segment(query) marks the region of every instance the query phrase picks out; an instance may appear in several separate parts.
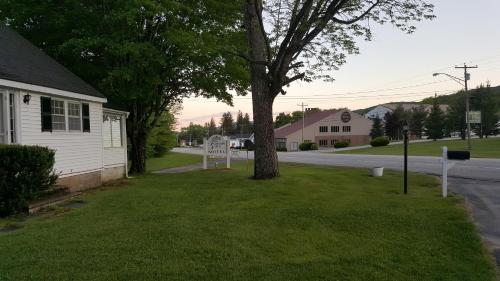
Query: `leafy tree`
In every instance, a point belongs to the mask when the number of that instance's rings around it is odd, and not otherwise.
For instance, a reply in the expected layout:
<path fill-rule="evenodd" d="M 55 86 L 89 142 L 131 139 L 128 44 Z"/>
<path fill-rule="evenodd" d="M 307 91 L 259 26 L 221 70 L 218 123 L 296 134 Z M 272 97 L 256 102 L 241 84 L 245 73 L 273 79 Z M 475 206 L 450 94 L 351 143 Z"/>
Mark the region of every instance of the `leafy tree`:
<path fill-rule="evenodd" d="M 222 117 L 220 123 L 222 130 L 222 134 L 225 135 L 230 135 L 233 133 L 234 129 L 234 123 L 233 118 L 231 112 L 225 112 Z"/>
<path fill-rule="evenodd" d="M 423 133 L 424 129 L 425 121 L 427 117 L 427 113 L 423 107 L 418 107 L 411 110 L 409 126 L 410 128 L 411 134 L 417 137 L 418 138 L 422 138 Z"/>
<path fill-rule="evenodd" d="M 444 134 L 444 126 L 445 128 L 444 119 L 444 114 L 439 105 L 437 99 L 434 99 L 430 113 L 425 122 L 425 130 L 427 135 L 429 139 L 437 140 L 443 138 Z"/>
<path fill-rule="evenodd" d="M 245 113 L 242 124 L 244 133 L 253 133 L 253 124 L 248 113 Z"/>
<path fill-rule="evenodd" d="M 244 117 L 242 112 L 240 111 L 238 111 L 235 126 L 235 133 L 243 133 L 244 128 L 242 127 L 244 126 L 243 121 Z"/>
<path fill-rule="evenodd" d="M 492 95 L 491 87 L 489 86 L 485 87 L 482 85 L 476 89 L 474 93 L 471 97 L 471 107 L 473 110 L 477 110 L 481 112 L 481 124 L 478 125 L 475 131 L 481 138 L 484 136 L 493 135 L 497 133 L 497 123 L 499 120 L 497 113 L 498 111 L 498 106 L 494 99 Z"/>
<path fill-rule="evenodd" d="M 384 129 L 385 127 L 385 135 L 392 140 L 399 140 L 403 138 L 402 124 L 404 120 L 408 120 L 408 114 L 400 104 L 395 110 L 391 112 L 387 112 L 384 118 L 385 124 Z"/>
<path fill-rule="evenodd" d="M 244 0 L 244 25 L 247 35 L 249 51 L 245 54 L 239 54 L 249 62 L 250 69 L 255 133 L 255 152 L 254 177 L 258 179 L 273 178 L 279 174 L 273 125 L 272 111 L 274 100 L 281 94 L 286 94 L 283 88 L 298 80 L 310 81 L 314 79 L 332 80 L 329 71 L 336 69 L 346 61 L 346 54 L 357 53 L 356 38 L 361 37 L 369 41 L 372 36 L 370 28 L 372 23 L 390 23 L 395 27 L 410 33 L 416 29 L 411 22 L 433 18 L 433 5 L 427 3 L 423 0 L 369 0 L 365 1 L 351 0 L 267 0 Z"/>
<path fill-rule="evenodd" d="M 456 94 L 456 96 L 449 105 L 448 111 L 446 115 L 446 121 L 445 128 L 447 133 L 459 132 L 462 139 L 465 140 L 466 136 L 467 126 L 466 119 L 465 92 L 461 91 Z"/>
<path fill-rule="evenodd" d="M 373 121 L 372 128 L 370 134 L 371 138 L 373 139 L 384 136 L 384 128 L 382 124 L 382 120 L 377 116 Z"/>
<path fill-rule="evenodd" d="M 176 121 L 174 114 L 178 110 L 169 110 L 164 112 L 154 128 L 151 131 L 148 137 L 146 153 L 148 158 L 155 157 L 159 157 L 163 156 L 174 147 L 177 145 L 177 140 L 176 133 L 174 132 Z"/>
<path fill-rule="evenodd" d="M 277 115 L 274 123 L 274 127 L 277 128 L 278 128 L 287 124 L 293 123 L 292 122 L 292 116 L 283 112 L 282 112 Z"/>
<path fill-rule="evenodd" d="M 248 67 L 241 58 L 227 55 L 228 49 L 244 52 L 246 48 L 244 32 L 240 28 L 241 17 L 241 4 L 228 0 L 184 0 L 88 1 L 67 0 L 63 1 L 15 0 L 3 0 L 0 10 L 0 21 L 4 21 L 28 39 L 106 95 L 111 103 L 130 112 L 127 122 L 127 133 L 131 146 L 131 173 L 141 173 L 145 171 L 146 145 L 148 137 L 170 105 L 174 104 L 189 96 L 214 97 L 231 104 L 230 89 L 243 94 L 248 89 Z"/>
<path fill-rule="evenodd" d="M 199 144 L 203 143 L 203 138 L 207 136 L 207 128 L 203 126 L 198 124 L 194 124 L 191 122 L 189 126 L 181 128 L 181 132 L 179 134 L 179 140 L 183 140 L 187 143 L 192 145 Z"/>

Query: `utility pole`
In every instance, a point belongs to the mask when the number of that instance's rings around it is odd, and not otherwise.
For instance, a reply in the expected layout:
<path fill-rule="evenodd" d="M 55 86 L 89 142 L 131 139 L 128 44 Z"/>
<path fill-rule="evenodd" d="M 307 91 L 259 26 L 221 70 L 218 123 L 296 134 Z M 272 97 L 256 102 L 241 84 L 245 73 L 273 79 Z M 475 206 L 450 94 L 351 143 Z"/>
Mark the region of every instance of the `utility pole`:
<path fill-rule="evenodd" d="M 468 150 L 471 151 L 471 137 L 470 114 L 469 96 L 468 93 L 468 80 L 470 80 L 470 75 L 467 70 L 470 69 L 474 69 L 479 67 L 477 66 L 467 66 L 464 62 L 464 66 L 455 66 L 456 69 L 464 69 L 464 84 L 465 88 L 466 108 L 466 114 L 467 132 L 468 146 Z"/>
<path fill-rule="evenodd" d="M 300 105 L 299 103 L 298 106 L 301 106 L 303 115 L 302 122 L 302 139 L 301 143 L 304 143 L 304 135 L 305 119 L 305 110 L 304 110 L 306 106 L 308 106 L 306 103 L 305 105 L 303 101 Z"/>

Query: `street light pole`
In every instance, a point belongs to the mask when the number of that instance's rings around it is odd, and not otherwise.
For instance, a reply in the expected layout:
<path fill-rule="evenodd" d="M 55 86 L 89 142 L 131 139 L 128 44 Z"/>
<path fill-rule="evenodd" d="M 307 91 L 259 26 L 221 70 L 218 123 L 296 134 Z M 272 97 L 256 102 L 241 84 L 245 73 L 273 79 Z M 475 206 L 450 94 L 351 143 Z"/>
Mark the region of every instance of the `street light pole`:
<path fill-rule="evenodd" d="M 407 176 L 408 166 L 408 135 L 409 127 L 407 121 L 405 120 L 403 124 L 404 140 L 404 194 L 407 194 L 408 186 L 408 180 Z"/>
<path fill-rule="evenodd" d="M 472 68 L 478 68 L 478 66 L 471 66 L 473 67 L 467 66 L 464 62 L 464 66 L 457 66 L 454 68 L 459 69 L 464 69 L 464 85 L 465 89 L 466 107 L 466 116 L 467 130 L 468 150 L 471 151 L 471 135 L 470 116 L 470 108 L 468 90 L 468 80 L 470 79 L 470 75 L 467 71 L 467 69 Z"/>

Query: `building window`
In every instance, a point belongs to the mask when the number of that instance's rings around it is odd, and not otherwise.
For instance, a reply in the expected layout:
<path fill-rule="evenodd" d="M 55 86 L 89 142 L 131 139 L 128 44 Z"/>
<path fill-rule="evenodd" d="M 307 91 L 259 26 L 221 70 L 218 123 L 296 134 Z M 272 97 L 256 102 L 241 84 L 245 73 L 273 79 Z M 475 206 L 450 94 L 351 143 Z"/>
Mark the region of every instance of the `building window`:
<path fill-rule="evenodd" d="M 343 132 L 351 132 L 351 126 L 343 126 L 342 129 Z"/>
<path fill-rule="evenodd" d="M 16 130 L 15 113 L 16 115 L 15 108 L 15 98 L 14 94 L 10 93 L 9 96 L 9 119 L 10 127 L 9 131 L 10 137 L 10 142 L 12 143 L 16 143 L 16 133 L 15 135 Z"/>
<path fill-rule="evenodd" d="M 334 146 L 336 142 L 335 138 L 334 140 L 333 138 L 330 142 L 332 147 L 333 146 Z"/>
<path fill-rule="evenodd" d="M 103 117 L 103 144 L 105 148 L 111 148 L 122 147 L 122 142 L 121 121 L 121 117 L 114 115 L 109 115 L 105 114 Z"/>
<path fill-rule="evenodd" d="M 52 130 L 55 130 L 62 131 L 66 130 L 65 121 L 65 110 L 64 101 L 56 100 L 51 100 L 52 104 L 51 105 L 52 125 Z"/>
<path fill-rule="evenodd" d="M 322 146 L 328 146 L 328 140 L 319 140 L 319 145 Z"/>
<path fill-rule="evenodd" d="M 339 128 L 339 126 L 331 126 L 331 132 L 332 132 L 336 133 L 340 131 Z"/>
<path fill-rule="evenodd" d="M 320 126 L 319 128 L 319 132 L 324 133 L 324 132 L 328 132 L 328 126 Z"/>
<path fill-rule="evenodd" d="M 81 131 L 81 105 L 78 103 L 72 103 L 68 102 L 68 126 L 70 131 Z"/>
<path fill-rule="evenodd" d="M 304 140 L 304 143 L 311 143 L 311 140 Z"/>

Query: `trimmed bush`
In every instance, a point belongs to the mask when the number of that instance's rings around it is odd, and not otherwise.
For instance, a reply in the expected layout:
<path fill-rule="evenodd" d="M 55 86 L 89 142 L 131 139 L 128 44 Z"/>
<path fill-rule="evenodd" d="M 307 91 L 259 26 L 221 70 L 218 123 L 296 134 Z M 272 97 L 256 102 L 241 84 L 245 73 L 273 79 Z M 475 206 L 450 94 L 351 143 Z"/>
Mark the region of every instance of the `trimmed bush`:
<path fill-rule="evenodd" d="M 348 141 L 337 141 L 336 143 L 335 141 L 334 148 L 344 148 L 349 146 L 350 144 L 350 142 Z"/>
<path fill-rule="evenodd" d="M 374 147 L 387 146 L 390 142 L 390 140 L 388 138 L 384 137 L 376 137 L 378 138 L 374 138 L 370 143 L 371 146 Z"/>
<path fill-rule="evenodd" d="M 26 212 L 28 208 L 28 201 L 39 197 L 45 191 L 56 182 L 57 176 L 53 170 L 55 151 L 45 147 L 33 146 L 9 145 L 0 145 L 0 157 L 1 161 L 0 165 L 0 217 L 8 216 L 20 212 Z"/>
<path fill-rule="evenodd" d="M 316 143 L 310 142 L 306 142 L 308 143 L 302 143 L 299 145 L 299 149 L 302 151 L 314 150 L 318 150 L 318 145 L 317 147 Z"/>

